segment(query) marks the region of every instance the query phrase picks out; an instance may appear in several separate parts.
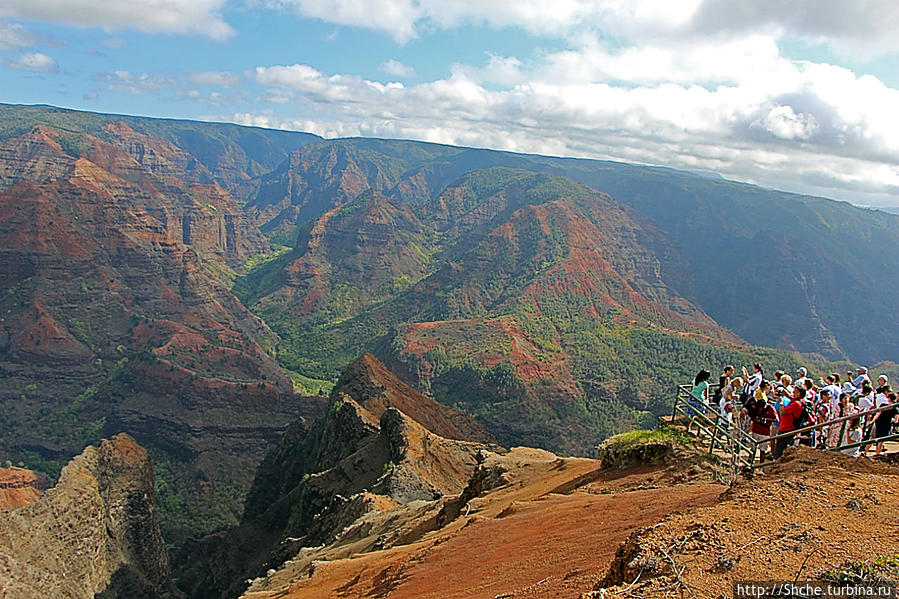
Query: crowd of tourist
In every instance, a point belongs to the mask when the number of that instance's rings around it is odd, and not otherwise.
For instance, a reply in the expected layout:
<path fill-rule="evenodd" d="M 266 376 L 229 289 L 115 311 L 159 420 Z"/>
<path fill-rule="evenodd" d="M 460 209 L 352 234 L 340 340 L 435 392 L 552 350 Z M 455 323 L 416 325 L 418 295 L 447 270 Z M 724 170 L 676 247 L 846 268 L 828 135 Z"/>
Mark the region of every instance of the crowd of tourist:
<path fill-rule="evenodd" d="M 750 373 L 745 366 L 739 374 L 732 365 L 725 366 L 716 386 L 711 384 L 711 372 L 702 369 L 692 381 L 689 410 L 715 418 L 715 425 L 728 430 L 741 431 L 756 440 L 763 462 L 769 452 L 773 459 L 778 459 L 790 444 L 803 444 L 824 449 L 832 449 L 846 445 L 851 446 L 842 450 L 845 454 L 855 456 L 867 454 L 873 444 L 876 455 L 883 451 L 883 437 L 890 435 L 899 415 L 896 407 L 897 397 L 890 385 L 888 375 L 880 374 L 873 383 L 865 366 L 848 372 L 845 380 L 836 372 L 814 380 L 802 366 L 794 377 L 778 369 L 770 379 L 766 378 L 762 365 L 756 362 Z M 832 420 L 840 420 L 816 430 L 800 430 Z"/>

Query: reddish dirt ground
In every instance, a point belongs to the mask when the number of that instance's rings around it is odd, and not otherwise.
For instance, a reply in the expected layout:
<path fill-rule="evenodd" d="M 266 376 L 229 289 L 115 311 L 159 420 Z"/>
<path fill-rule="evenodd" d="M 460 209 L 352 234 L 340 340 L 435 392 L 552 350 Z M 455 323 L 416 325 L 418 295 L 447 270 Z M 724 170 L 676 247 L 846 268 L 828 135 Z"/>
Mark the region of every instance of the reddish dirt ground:
<path fill-rule="evenodd" d="M 0 468 L 0 510 L 9 510 L 24 506 L 35 501 L 40 498 L 46 485 L 46 481 L 42 480 L 35 472 L 21 468 Z"/>
<path fill-rule="evenodd" d="M 713 504 L 727 487 L 709 482 L 668 486 L 652 471 L 633 471 L 611 476 L 598 471 L 598 462 L 585 459 L 558 459 L 542 451 L 517 449 L 519 461 L 511 484 L 471 501 L 471 513 L 409 545 L 316 564 L 313 575 L 285 585 L 273 577 L 266 589 L 247 593 L 246 597 L 337 598 L 445 599 L 479 597 L 576 597 L 591 589 L 605 573 L 620 543 L 633 531 L 675 511 Z"/>
<path fill-rule="evenodd" d="M 865 458 L 856 458 L 799 447 L 789 448 L 782 461 L 767 469 L 763 476 L 737 483 L 717 504 L 676 515 L 640 532 L 627 542 L 614 563 L 604 596 L 638 597 L 643 599 L 681 596 L 702 599 L 732 596 L 733 582 L 751 580 L 821 580 L 852 568 L 876 571 L 895 580 L 899 574 L 899 468 Z"/>

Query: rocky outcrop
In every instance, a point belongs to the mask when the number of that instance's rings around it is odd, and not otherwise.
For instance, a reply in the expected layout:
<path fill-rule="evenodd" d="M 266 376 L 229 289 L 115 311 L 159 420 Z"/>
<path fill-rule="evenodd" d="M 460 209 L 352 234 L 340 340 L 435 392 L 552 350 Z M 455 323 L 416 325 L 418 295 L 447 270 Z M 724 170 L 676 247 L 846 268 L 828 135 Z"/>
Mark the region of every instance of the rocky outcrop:
<path fill-rule="evenodd" d="M 483 426 L 473 418 L 455 409 L 443 405 L 424 395 L 402 381 L 372 354 L 365 354 L 346 368 L 334 389 L 335 393 L 348 395 L 372 414 L 380 418 L 385 410 L 392 407 L 402 412 L 433 433 L 449 439 L 468 440 L 490 443 L 497 442 Z"/>
<path fill-rule="evenodd" d="M 152 464 L 147 453 L 128 436 L 123 434 L 88 448 L 63 469 L 59 482 L 40 499 L 26 506 L 2 514 L 0 518 L 0 595 L 13 599 L 38 597 L 71 598 L 116 597 L 157 598 L 182 596 L 171 583 L 170 570 L 154 504 L 154 481 Z"/>
<path fill-rule="evenodd" d="M 410 542 L 447 520 L 444 505 L 464 491 L 487 452 L 501 448 L 467 440 L 446 438 L 413 419 L 412 414 L 433 418 L 430 426 L 450 424 L 435 419 L 434 402 L 418 393 L 406 393 L 402 398 L 403 410 L 382 400 L 398 392 L 395 377 L 371 356 L 365 356 L 347 370 L 332 394 L 326 416 L 313 427 L 301 421 L 290 426 L 278 446 L 261 463 L 247 501 L 241 526 L 225 534 L 189 544 L 177 561 L 184 564 L 177 573 L 183 589 L 193 597 L 234 597 L 243 590 L 246 581 L 294 557 L 305 546 L 363 543 L 369 546 Z M 418 523 L 407 528 L 396 525 L 397 519 L 412 518 Z M 446 428 L 461 437 L 460 430 Z"/>

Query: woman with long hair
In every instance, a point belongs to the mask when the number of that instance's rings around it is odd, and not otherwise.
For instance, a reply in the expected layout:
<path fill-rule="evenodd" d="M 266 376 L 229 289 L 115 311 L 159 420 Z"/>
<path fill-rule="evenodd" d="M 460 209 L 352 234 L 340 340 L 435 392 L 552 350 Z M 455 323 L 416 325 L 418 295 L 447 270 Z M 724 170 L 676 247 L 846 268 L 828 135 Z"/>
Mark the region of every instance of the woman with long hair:
<path fill-rule="evenodd" d="M 693 380 L 690 393 L 691 396 L 689 402 L 694 411 L 694 414 L 703 414 L 707 413 L 709 406 L 708 390 L 710 385 L 709 381 L 712 374 L 708 370 L 702 369 L 697 374 Z"/>

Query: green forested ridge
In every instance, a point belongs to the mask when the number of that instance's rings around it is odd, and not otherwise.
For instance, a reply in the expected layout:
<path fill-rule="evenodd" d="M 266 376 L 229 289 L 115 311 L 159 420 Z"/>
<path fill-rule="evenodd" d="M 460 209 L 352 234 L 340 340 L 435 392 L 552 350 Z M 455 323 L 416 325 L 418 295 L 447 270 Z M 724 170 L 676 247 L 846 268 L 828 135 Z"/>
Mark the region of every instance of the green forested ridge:
<path fill-rule="evenodd" d="M 708 334 L 700 314 L 699 322 L 682 321 L 666 307 L 639 299 L 634 305 L 622 279 L 606 272 L 614 264 L 637 277 L 652 277 L 654 254 L 633 244 L 644 232 L 613 201 L 567 179 L 521 170 L 494 168 L 467 174 L 428 198 L 419 194 L 402 226 L 392 221 L 389 239 L 379 238 L 385 220 L 403 211 L 400 203 L 366 191 L 320 221 L 306 223 L 296 251 L 250 272 L 238 285 L 242 296 L 282 337 L 278 356 L 288 368 L 319 378 L 333 378 L 347 362 L 364 351 L 373 351 L 405 372 L 440 400 L 476 415 L 506 444 L 538 444 L 555 450 L 583 452 L 606 435 L 641 422 L 666 409 L 674 385 L 690 378 L 701 367 L 724 362 L 750 363 L 758 358 L 791 368 L 798 359 L 787 352 L 761 349 L 727 349 L 708 339 L 680 338 L 672 327 L 684 326 L 703 337 Z M 415 280 L 391 290 L 376 273 L 386 259 L 395 273 L 407 271 L 406 257 L 389 249 L 398 241 L 401 248 L 416 247 L 423 257 Z M 649 291 L 686 309 L 674 292 L 658 292 L 661 280 L 648 283 Z M 432 347 L 422 356 L 406 351 L 410 336 Z M 306 269 L 295 289 L 285 280 L 284 271 Z M 521 381 L 515 368 L 545 373 Z M 527 343 L 526 357 L 513 352 L 513 344 Z M 501 324 L 504 320 L 527 341 L 518 340 Z M 312 307 L 304 301 L 313 296 L 328 298 Z M 415 323 L 437 323 L 424 326 L 418 338 Z M 309 244 L 311 230 L 318 230 L 315 244 Z M 607 268 L 588 259 L 612 261 Z"/>

